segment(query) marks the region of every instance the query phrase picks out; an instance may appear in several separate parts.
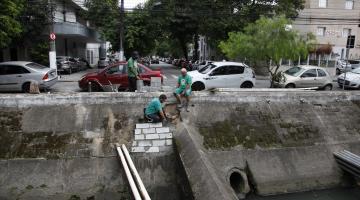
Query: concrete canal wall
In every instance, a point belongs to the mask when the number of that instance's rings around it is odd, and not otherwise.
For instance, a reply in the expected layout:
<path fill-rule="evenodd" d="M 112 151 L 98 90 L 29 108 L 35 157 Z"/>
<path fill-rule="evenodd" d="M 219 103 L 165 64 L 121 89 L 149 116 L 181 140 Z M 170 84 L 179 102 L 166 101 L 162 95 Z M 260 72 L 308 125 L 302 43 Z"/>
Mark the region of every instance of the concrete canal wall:
<path fill-rule="evenodd" d="M 132 154 L 136 165 L 152 199 L 192 199 L 192 195 L 197 199 L 235 199 L 254 189 L 258 194 L 265 195 L 334 187 L 344 183 L 342 172 L 333 160 L 332 152 L 344 149 L 360 154 L 360 94 L 356 92 L 308 92 L 296 91 L 284 92 L 250 91 L 233 91 L 209 93 L 205 92 L 195 93 L 192 99 L 191 113 L 181 112 L 181 119 L 171 128 L 174 133 L 176 148 L 156 154 Z M 142 109 L 150 99 L 161 93 L 134 94 L 128 93 L 82 93 L 80 94 L 0 95 L 0 199 L 13 199 L 50 198 L 54 199 L 87 198 L 103 199 L 105 198 L 128 199 L 130 194 L 122 169 L 115 155 L 113 143 L 125 143 L 130 147 L 134 137 L 133 133 L 135 125 L 142 117 Z M 192 189 L 187 188 L 187 181 Z"/>

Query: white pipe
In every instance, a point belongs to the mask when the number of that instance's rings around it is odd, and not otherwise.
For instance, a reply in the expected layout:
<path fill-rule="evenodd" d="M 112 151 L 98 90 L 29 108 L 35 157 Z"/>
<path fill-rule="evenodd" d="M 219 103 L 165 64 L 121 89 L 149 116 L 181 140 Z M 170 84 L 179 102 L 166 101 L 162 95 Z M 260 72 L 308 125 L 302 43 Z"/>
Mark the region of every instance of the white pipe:
<path fill-rule="evenodd" d="M 118 154 L 120 157 L 121 162 L 124 168 L 124 170 L 128 180 L 130 186 L 135 200 L 142 200 L 139 193 L 138 188 L 137 188 L 135 183 L 128 166 L 124 156 L 123 152 L 122 152 L 120 147 L 116 147 Z"/>
<path fill-rule="evenodd" d="M 122 149 L 123 151 L 128 164 L 138 186 L 141 194 L 144 200 L 151 200 L 151 199 L 141 179 L 135 166 L 133 162 L 125 145 L 123 143 L 122 145 Z"/>

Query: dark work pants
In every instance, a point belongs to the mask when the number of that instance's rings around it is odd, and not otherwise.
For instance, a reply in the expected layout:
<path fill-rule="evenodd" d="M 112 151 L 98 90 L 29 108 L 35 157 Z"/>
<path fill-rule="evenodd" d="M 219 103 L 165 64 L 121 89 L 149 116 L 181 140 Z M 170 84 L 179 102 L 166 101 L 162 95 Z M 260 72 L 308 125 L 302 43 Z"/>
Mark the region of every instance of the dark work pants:
<path fill-rule="evenodd" d="M 155 123 L 162 122 L 162 120 L 159 114 L 157 113 L 155 114 L 151 114 L 146 116 L 147 118 L 153 120 L 150 122 Z"/>
<path fill-rule="evenodd" d="M 137 78 L 135 77 L 128 77 L 129 87 L 129 91 L 131 92 L 135 92 L 136 89 L 137 91 Z"/>

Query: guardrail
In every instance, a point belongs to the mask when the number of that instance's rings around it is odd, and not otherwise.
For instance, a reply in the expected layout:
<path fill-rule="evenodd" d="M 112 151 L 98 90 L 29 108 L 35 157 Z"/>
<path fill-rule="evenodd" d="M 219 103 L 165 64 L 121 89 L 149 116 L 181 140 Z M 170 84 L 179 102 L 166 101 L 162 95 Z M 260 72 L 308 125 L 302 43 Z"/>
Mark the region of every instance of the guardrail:
<path fill-rule="evenodd" d="M 116 147 L 117 153 L 119 157 L 125 172 L 128 181 L 133 195 L 135 200 L 151 200 L 151 199 L 142 181 L 134 164 L 127 149 L 125 145 L 123 143 L 122 145 L 116 144 Z"/>

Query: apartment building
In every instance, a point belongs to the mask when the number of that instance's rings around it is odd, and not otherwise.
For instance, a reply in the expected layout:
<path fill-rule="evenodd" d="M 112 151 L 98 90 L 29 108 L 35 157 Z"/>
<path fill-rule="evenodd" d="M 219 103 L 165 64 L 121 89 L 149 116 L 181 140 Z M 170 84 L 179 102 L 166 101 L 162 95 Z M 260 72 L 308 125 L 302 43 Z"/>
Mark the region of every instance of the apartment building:
<path fill-rule="evenodd" d="M 294 23 L 294 28 L 303 34 L 310 32 L 316 36 L 317 42 L 317 46 L 320 47 L 323 45 L 331 44 L 333 52 L 331 56 L 332 59 L 342 59 L 346 57 L 346 44 L 348 35 L 355 35 L 356 38 L 355 43 L 355 48 L 348 51 L 349 58 L 355 59 L 360 58 L 360 36 L 359 32 L 360 18 L 360 1 L 348 0 L 305 0 L 305 9 L 300 12 L 298 17 Z"/>
<path fill-rule="evenodd" d="M 81 18 L 79 13 L 82 11 L 86 11 L 84 4 L 85 0 L 52 0 L 54 21 L 53 25 L 53 29 L 56 36 L 56 56 L 69 56 L 73 57 L 84 58 L 89 61 L 90 65 L 94 66 L 98 63 L 99 57 L 105 57 L 106 53 L 105 42 L 100 39 L 100 35 L 95 28 L 91 26 L 90 22 Z M 30 46 L 24 47 L 21 46 L 17 47 L 13 47 L 3 50 L 1 61 L 30 60 L 29 53 Z M 43 37 L 47 39 L 49 38 L 49 27 L 44 27 Z"/>

